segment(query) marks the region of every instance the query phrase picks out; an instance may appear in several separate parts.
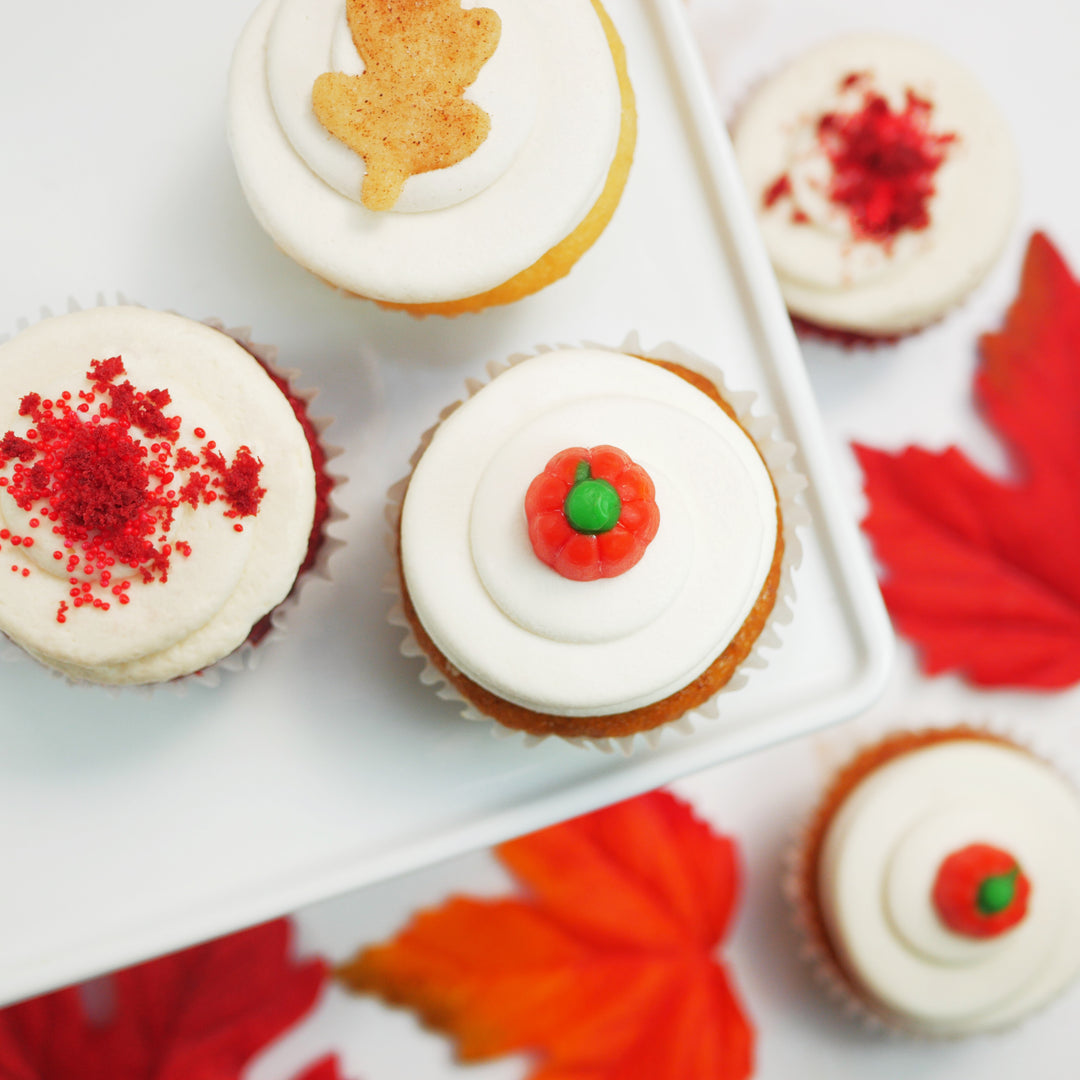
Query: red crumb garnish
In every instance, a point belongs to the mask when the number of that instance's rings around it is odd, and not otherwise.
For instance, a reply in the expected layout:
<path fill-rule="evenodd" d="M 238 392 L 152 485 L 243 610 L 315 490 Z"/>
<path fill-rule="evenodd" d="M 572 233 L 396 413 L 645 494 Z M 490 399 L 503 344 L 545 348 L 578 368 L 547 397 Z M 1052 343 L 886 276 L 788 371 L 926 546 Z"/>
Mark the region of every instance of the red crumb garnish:
<path fill-rule="evenodd" d="M 127 579 L 111 586 L 112 578 L 128 566 L 145 583 L 167 581 L 173 550 L 189 557 L 190 544 L 171 538 L 175 510 L 184 502 L 194 509 L 220 501 L 226 517 L 246 517 L 256 514 L 265 490 L 257 484 L 262 464 L 245 445 L 229 461 L 218 451 L 205 472 L 192 472 L 201 456 L 178 443 L 181 417 L 165 414 L 172 399 L 167 389 L 138 390 L 130 381 L 117 381 L 126 373 L 120 357 L 92 361 L 86 376 L 93 388 L 73 395 L 66 391 L 54 402 L 32 392 L 21 398 L 20 413 L 34 423 L 23 438 L 10 431 L 0 441 L 0 469 L 6 470 L 0 481 L 21 509 L 51 523 L 51 532 L 67 551 L 74 605 L 109 610 L 109 594 L 126 603 Z M 66 622 L 67 605 L 62 602 L 56 620 Z M 34 540 L 25 537 L 18 542 L 29 548 Z"/>
<path fill-rule="evenodd" d="M 855 237 L 888 244 L 902 229 L 921 230 L 930 223 L 928 203 L 935 190 L 933 178 L 957 135 L 933 133 L 930 129 L 931 102 L 907 90 L 904 110 L 895 113 L 882 95 L 867 89 L 860 110 L 850 113 L 830 112 L 820 118 L 817 125 L 818 138 L 834 169 L 828 195 L 834 203 L 846 207 Z"/>
<path fill-rule="evenodd" d="M 764 208 L 769 209 L 783 197 L 791 194 L 792 187 L 789 175 L 785 173 L 779 176 L 763 193 L 762 202 Z"/>
<path fill-rule="evenodd" d="M 224 472 L 222 478 L 222 490 L 233 508 L 232 513 L 241 517 L 254 515 L 265 492 L 264 488 L 258 486 L 258 480 L 262 467 L 262 462 L 255 458 L 248 447 L 242 445 L 236 455 L 233 462 Z"/>
<path fill-rule="evenodd" d="M 839 88 L 841 92 L 852 89 L 861 82 L 869 78 L 869 72 L 851 72 L 842 78 L 839 84 Z"/>

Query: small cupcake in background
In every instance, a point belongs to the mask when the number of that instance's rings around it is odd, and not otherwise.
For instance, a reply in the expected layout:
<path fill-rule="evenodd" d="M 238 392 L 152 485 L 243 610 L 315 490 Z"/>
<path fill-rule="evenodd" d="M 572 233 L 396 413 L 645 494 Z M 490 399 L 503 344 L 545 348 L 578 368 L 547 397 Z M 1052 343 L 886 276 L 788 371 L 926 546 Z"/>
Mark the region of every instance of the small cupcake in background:
<path fill-rule="evenodd" d="M 321 555 L 333 482 L 306 402 L 271 365 L 263 347 L 239 343 L 223 331 L 176 316 L 129 305 L 80 311 L 34 324 L 0 347 L 0 577 L 0 631 L 40 662 L 77 681 L 118 685 L 161 683 L 200 671 L 268 633 L 275 612 Z"/>
<path fill-rule="evenodd" d="M 1019 198 L 1018 160 L 1010 134 L 996 106 L 970 73 L 935 48 L 920 42 L 882 34 L 857 34 L 831 40 L 810 50 L 758 86 L 736 117 L 733 136 L 738 163 L 786 302 L 796 322 L 845 340 L 890 338 L 916 331 L 942 317 L 976 287 L 998 258 L 1016 217 Z"/>
<path fill-rule="evenodd" d="M 461 0 L 347 0 L 263 0 L 237 44 L 230 77 L 228 134 L 241 184 L 256 218 L 284 252 L 325 281 L 349 293 L 416 314 L 455 315 L 517 300 L 564 276 L 604 230 L 621 199 L 636 141 L 636 111 L 623 48 L 614 26 L 598 0 L 491 0 L 488 6 L 462 6 Z"/>
<path fill-rule="evenodd" d="M 892 1030 L 925 1037 L 956 1037 L 1009 1026 L 1043 1006 L 1080 972 L 1080 803 L 1076 791 L 1055 769 L 1013 742 L 975 729 L 963 728 L 897 733 L 860 752 L 830 785 L 793 856 L 787 885 L 815 972 L 850 1011 Z"/>
<path fill-rule="evenodd" d="M 540 737 L 554 735 L 611 748 L 611 743 L 682 722 L 724 688 L 738 686 L 757 643 L 779 643 L 768 624 L 789 618 L 790 572 L 800 552 L 793 528 L 805 512 L 793 501 L 804 480 L 788 468 L 792 447 L 771 438 L 772 420 L 750 416 L 749 395 L 726 392 L 721 375 L 674 346 L 645 360 L 632 342 L 624 353 L 596 348 L 560 349 L 515 360 L 444 417 L 423 442 L 403 491 L 392 492 L 400 562 L 401 624 L 409 631 L 403 651 L 427 657 L 424 681 L 443 683 L 443 695 L 466 701 L 465 715 Z"/>

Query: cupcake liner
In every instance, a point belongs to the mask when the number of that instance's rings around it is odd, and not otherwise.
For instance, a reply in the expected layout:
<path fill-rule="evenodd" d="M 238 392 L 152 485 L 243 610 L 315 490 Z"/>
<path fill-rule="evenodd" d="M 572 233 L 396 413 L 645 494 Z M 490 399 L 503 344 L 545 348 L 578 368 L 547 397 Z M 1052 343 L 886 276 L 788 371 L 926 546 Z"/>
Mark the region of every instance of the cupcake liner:
<path fill-rule="evenodd" d="M 674 343 L 666 342 L 649 351 L 642 348 L 638 333 L 634 330 L 615 348 L 585 341 L 584 347 L 631 354 L 648 359 L 675 362 L 710 380 L 735 412 L 739 422 L 756 445 L 775 484 L 783 520 L 782 534 L 785 548 L 775 604 L 751 650 L 729 681 L 707 701 L 672 721 L 632 735 L 601 738 L 536 735 L 508 727 L 476 709 L 447 680 L 422 649 L 405 614 L 397 571 L 396 540 L 401 509 L 412 470 L 427 448 L 438 426 L 464 402 L 454 402 L 442 410 L 436 422 L 420 436 L 419 446 L 410 459 L 410 472 L 387 491 L 386 519 L 391 529 L 387 539 L 396 564 L 386 579 L 384 591 L 395 597 L 388 616 L 391 625 L 404 631 L 399 648 L 405 657 L 424 659 L 420 683 L 434 688 L 437 697 L 460 704 L 460 715 L 469 720 L 487 723 L 496 739 L 518 738 L 525 747 L 533 747 L 551 738 L 580 747 L 631 755 L 639 739 L 649 748 L 656 748 L 666 729 L 688 736 L 696 731 L 696 719 L 719 720 L 721 695 L 745 686 L 751 670 L 766 668 L 768 661 L 761 651 L 782 644 L 776 627 L 788 624 L 793 616 L 791 605 L 795 594 L 793 572 L 801 562 L 802 548 L 796 529 L 810 523 L 810 513 L 797 498 L 807 484 L 806 478 L 793 467 L 796 447 L 777 435 L 778 419 L 772 414 L 755 415 L 751 408 L 758 395 L 751 391 L 730 392 L 722 373 L 708 361 Z M 506 361 L 487 364 L 488 379 L 466 378 L 466 400 L 510 368 L 532 356 L 554 351 L 557 346 L 538 346 L 534 353 L 515 353 Z"/>
<path fill-rule="evenodd" d="M 1005 743 L 1056 769 L 1072 784 L 1074 777 L 1059 769 L 1054 761 L 1028 738 L 1018 737 L 1009 722 L 989 719 L 975 723 L 955 723 L 913 730 L 895 729 L 858 747 L 828 782 L 818 802 L 789 839 L 782 860 L 781 889 L 791 913 L 791 921 L 798 938 L 798 956 L 809 968 L 815 982 L 844 1014 L 867 1031 L 892 1037 L 939 1043 L 1014 1028 L 1027 1017 L 970 1033 L 939 1031 L 913 1025 L 878 1004 L 860 990 L 856 981 L 847 974 L 830 943 L 816 900 L 816 858 L 826 827 L 845 799 L 864 777 L 889 760 L 920 748 L 919 742 L 865 768 L 832 806 L 832 797 L 836 786 L 843 783 L 845 772 L 872 750 L 906 734 L 916 741 L 926 736 L 942 736 L 945 742 L 951 737 Z"/>
<path fill-rule="evenodd" d="M 150 697 L 158 689 L 167 688 L 179 697 L 185 696 L 193 686 L 217 687 L 227 672 L 256 669 L 266 646 L 285 637 L 290 616 L 300 604 L 303 593 L 313 580 L 332 580 L 330 558 L 346 541 L 329 533 L 331 527 L 348 516 L 335 500 L 335 493 L 348 479 L 328 468 L 331 462 L 343 453 L 343 448 L 323 441 L 322 436 L 333 422 L 333 417 L 316 417 L 310 411 L 312 403 L 320 392 L 318 388 L 297 388 L 300 370 L 281 366 L 277 361 L 278 346 L 253 342 L 250 327 L 229 328 L 221 319 L 210 317 L 198 321 L 229 336 L 254 357 L 267 371 L 287 385 L 289 394 L 301 401 L 324 454 L 324 467 L 331 484 L 327 497 L 328 512 L 321 529 L 322 537 L 314 563 L 299 576 L 288 595 L 269 613 L 270 628 L 256 643 L 246 640 L 229 654 L 196 672 L 159 683 L 137 684 L 103 684 L 73 676 L 42 659 L 0 633 L 0 662 L 34 661 L 46 669 L 50 674 L 72 686 L 105 689 L 112 695 L 134 692 Z M 99 291 L 93 305 L 82 305 L 70 296 L 63 314 L 77 312 L 89 307 L 120 306 L 144 306 L 117 291 L 114 301 Z M 46 306 L 41 306 L 37 319 L 20 318 L 16 323 L 16 333 L 57 314 Z M 0 334 L 0 345 L 12 336 Z"/>

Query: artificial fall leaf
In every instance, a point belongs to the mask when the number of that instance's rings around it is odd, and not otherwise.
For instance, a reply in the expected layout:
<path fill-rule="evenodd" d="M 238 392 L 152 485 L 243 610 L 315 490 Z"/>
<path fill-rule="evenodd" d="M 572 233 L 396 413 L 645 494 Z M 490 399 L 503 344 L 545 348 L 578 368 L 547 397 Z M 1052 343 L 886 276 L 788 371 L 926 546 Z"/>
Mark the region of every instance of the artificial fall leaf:
<path fill-rule="evenodd" d="M 475 1061 L 521 1050 L 535 1051 L 539 1060 L 530 1080 L 739 1080 L 752 1072 L 753 1032 L 714 953 L 729 928 L 740 877 L 734 843 L 714 833 L 673 796 L 658 791 L 500 846 L 496 853 L 526 889 L 521 898 L 486 901 L 455 897 L 438 909 L 422 913 L 392 942 L 364 950 L 337 974 L 345 986 L 414 1009 L 426 1023 L 453 1038 L 462 1061 Z"/>
<path fill-rule="evenodd" d="M 955 447 L 936 454 L 912 446 L 896 456 L 863 446 L 854 447 L 863 469 L 870 510 L 863 524 L 887 573 L 881 589 L 898 629 L 918 643 L 927 673 L 956 670 L 978 685 L 1060 689 L 1080 681 L 1080 285 L 1046 236 L 1036 232 L 1027 250 L 1019 296 L 1009 311 L 1003 330 L 981 338 L 982 365 L 974 384 L 978 402 L 1011 451 L 1016 478 L 1002 481 L 982 473 Z"/>
<path fill-rule="evenodd" d="M 342 1075 L 339 1070 L 339 1063 L 336 1055 L 329 1055 L 316 1062 L 297 1076 L 293 1080 L 342 1080 Z"/>
<path fill-rule="evenodd" d="M 94 986 L 105 995 L 108 1016 L 98 1023 L 88 1016 L 81 990 L 72 987 L 0 1010 L 0 1080 L 238 1080 L 246 1063 L 260 1050 L 308 1012 L 326 979 L 325 965 L 319 960 L 297 962 L 291 958 L 289 923 L 282 919 L 119 972 Z M 337 1080 L 336 1065 L 329 1058 L 298 1080 Z"/>

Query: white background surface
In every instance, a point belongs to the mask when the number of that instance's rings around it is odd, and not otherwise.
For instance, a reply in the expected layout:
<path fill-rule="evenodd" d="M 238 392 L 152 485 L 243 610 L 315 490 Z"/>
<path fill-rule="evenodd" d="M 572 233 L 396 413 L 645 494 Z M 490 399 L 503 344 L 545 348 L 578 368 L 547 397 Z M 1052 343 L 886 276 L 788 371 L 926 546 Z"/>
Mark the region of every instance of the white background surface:
<path fill-rule="evenodd" d="M 88 299 L 99 289 L 126 288 L 147 304 L 250 319 L 299 366 L 313 338 L 281 313 L 299 301 L 317 332 L 321 370 L 344 369 L 356 350 L 356 324 L 340 315 L 338 299 L 292 267 L 283 268 L 242 206 L 220 135 L 187 100 L 215 96 L 247 6 L 237 2 L 169 9 L 135 0 L 93 6 L 59 0 L 45 17 L 12 19 L 13 4 L 0 14 L 17 79 L 5 80 L 0 112 L 6 211 L 0 218 L 4 322 L 71 294 Z M 1006 467 L 1001 450 L 970 413 L 969 390 L 976 334 L 997 326 L 1014 291 L 1023 246 L 1032 227 L 1047 227 L 1074 265 L 1080 268 L 1080 221 L 1069 137 L 1080 86 L 1075 60 L 1080 20 L 1067 0 L 1029 0 L 1022 7 L 976 0 L 908 0 L 903 3 L 697 0 L 690 8 L 726 115 L 749 84 L 807 44 L 844 28 L 884 28 L 922 35 L 962 59 L 982 78 L 1007 114 L 1020 148 L 1026 197 L 1021 222 L 996 272 L 971 301 L 941 324 L 900 345 L 860 354 L 809 344 L 805 353 L 855 514 L 859 512 L 858 476 L 845 448 L 852 436 L 885 446 L 958 442 L 991 469 Z M 778 891 L 780 851 L 830 771 L 862 741 L 888 726 L 967 720 L 1003 722 L 1080 777 L 1079 695 L 974 694 L 950 679 L 920 680 L 905 646 L 884 703 L 859 721 L 711 770 L 677 786 L 714 825 L 740 839 L 748 874 L 741 915 L 726 952 L 759 1035 L 757 1076 L 768 1078 L 961 1078 L 1066 1077 L 1076 1074 L 1080 989 L 1076 988 L 1043 1014 L 1009 1034 L 940 1046 L 895 1042 L 864 1034 L 823 1003 L 799 962 Z M 314 1019 L 255 1066 L 254 1080 L 272 1080 L 330 1047 L 342 1051 L 348 1076 L 370 1080 L 521 1077 L 527 1071 L 520 1060 L 461 1070 L 451 1065 L 445 1042 L 418 1030 L 410 1018 L 332 991 Z M 508 884 L 487 854 L 476 854 L 300 912 L 303 945 L 341 959 L 359 944 L 391 934 L 418 905 L 436 903 L 452 891 L 498 893 Z M 106 757 L 125 768 L 176 735 L 182 716 L 156 699 L 153 736 L 132 715 L 106 736 L 87 730 L 47 761 L 56 778 L 77 777 L 83 762 Z M 465 345 L 450 329 L 445 349 L 456 366 L 452 378 L 417 357 L 414 384 L 396 386 L 429 406 L 444 401 L 459 384 Z M 95 46 L 62 52 L 64 64 L 75 66 L 68 109 L 51 114 L 64 131 L 43 131 L 32 103 L 51 88 L 58 38 Z M 370 320 L 371 348 L 383 357 L 423 353 L 426 337 L 396 320 Z M 401 457 L 416 435 L 365 428 L 362 409 L 353 429 L 334 436 Z M 502 314 L 482 323 L 482 352 L 494 356 L 520 345 Z M 122 245 L 100 206 L 101 169 L 129 213 Z M 675 317 L 691 336 L 701 332 L 703 296 L 689 295 Z M 362 384 L 348 388 L 377 412 L 382 389 Z M 259 720 L 260 701 L 233 723 L 236 737 Z M 619 332 L 584 318 L 564 334 Z M 311 694 L 311 722 L 320 724 L 329 690 Z M 137 855 L 154 858 L 155 836 L 140 836 Z M 198 722 L 207 728 L 225 703 L 217 699 Z M 184 296 L 176 295 L 177 264 L 184 265 Z M 330 378 L 331 397 L 342 394 L 344 382 Z M 77 785 L 67 813 L 79 814 Z M 79 183 L 80 161 L 95 174 Z M 329 643 L 346 655 L 355 642 Z M 30 739 L 20 752 L 41 754 Z"/>
<path fill-rule="evenodd" d="M 836 462 L 847 484 L 852 515 L 861 514 L 860 476 L 846 446 L 853 437 L 889 449 L 917 441 L 928 448 L 957 443 L 990 471 L 1007 470 L 1006 456 L 972 411 L 969 391 L 978 333 L 997 328 L 1015 294 L 1024 247 L 1033 228 L 1045 229 L 1080 274 L 1080 209 L 1074 112 L 1080 100 L 1080 8 L 1066 0 L 1028 0 L 1023 5 L 985 0 L 831 0 L 693 0 L 689 9 L 724 115 L 730 117 L 747 87 L 800 49 L 832 33 L 861 29 L 886 29 L 923 37 L 950 52 L 977 73 L 1006 114 L 1019 148 L 1023 179 L 1021 219 L 996 270 L 966 304 L 940 324 L 895 346 L 852 352 L 817 343 L 803 343 L 808 369 L 832 437 Z M 779 890 L 781 854 L 795 825 L 812 806 L 825 780 L 857 747 L 890 728 L 969 721 L 990 723 L 1031 743 L 1080 780 L 1080 690 L 1051 695 L 975 692 L 949 676 L 927 681 L 917 673 L 911 648 L 902 642 L 894 675 L 881 703 L 857 721 L 704 772 L 674 787 L 718 828 L 739 838 L 748 877 L 740 916 L 725 952 L 758 1033 L 759 1080 L 1015 1080 L 1025 1076 L 1064 1080 L 1080 1072 L 1080 982 L 1035 1018 L 1008 1032 L 943 1044 L 919 1043 L 865 1033 L 826 1003 L 796 955 L 796 943 Z M 453 1066 L 445 1042 L 417 1028 L 411 1017 L 333 991 L 311 1024 L 257 1063 L 253 1080 L 274 1080 L 320 1047 L 341 1047 L 350 1076 L 384 1080 L 415 1076 L 424 1080 L 517 1080 L 528 1072 L 522 1059 L 466 1068 Z M 478 854 L 303 911 L 300 922 L 304 944 L 343 959 L 356 944 L 389 936 L 418 906 L 437 903 L 453 890 L 496 895 L 510 884 L 491 856 Z"/>

